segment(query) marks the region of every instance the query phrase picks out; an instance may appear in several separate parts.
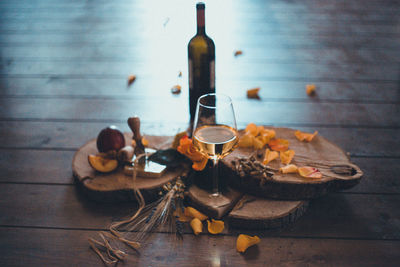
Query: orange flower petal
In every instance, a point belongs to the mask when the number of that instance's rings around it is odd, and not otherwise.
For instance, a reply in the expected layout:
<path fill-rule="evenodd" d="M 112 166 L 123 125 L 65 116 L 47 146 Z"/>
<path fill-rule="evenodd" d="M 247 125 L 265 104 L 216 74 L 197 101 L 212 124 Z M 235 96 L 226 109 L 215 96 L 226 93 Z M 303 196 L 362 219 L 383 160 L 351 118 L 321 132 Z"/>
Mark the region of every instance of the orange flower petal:
<path fill-rule="evenodd" d="M 192 168 L 197 171 L 201 171 L 206 167 L 208 160 L 208 158 L 204 157 L 203 156 L 202 160 L 198 161 L 193 161 L 193 163 Z"/>
<path fill-rule="evenodd" d="M 280 153 L 280 157 L 282 164 L 289 164 L 292 160 L 295 154 L 295 151 L 293 150 L 289 150 L 285 151 L 281 151 Z"/>
<path fill-rule="evenodd" d="M 201 221 L 206 220 L 208 217 L 194 208 L 192 207 L 185 207 L 184 211 L 184 215 L 188 217 L 195 218 L 199 219 Z"/>
<path fill-rule="evenodd" d="M 203 225 L 201 221 L 197 218 L 195 218 L 191 220 L 190 225 L 195 235 L 197 235 L 202 232 L 202 229 Z"/>
<path fill-rule="evenodd" d="M 253 142 L 253 146 L 255 149 L 259 149 L 263 148 L 264 144 L 263 140 L 257 137 L 258 138 L 254 138 Z"/>
<path fill-rule="evenodd" d="M 253 145 L 254 140 L 254 136 L 249 133 L 248 133 L 244 134 L 244 135 L 240 137 L 238 144 L 239 147 L 252 147 Z"/>
<path fill-rule="evenodd" d="M 178 210 L 174 211 L 174 216 L 177 217 L 178 220 L 182 222 L 188 222 L 192 220 L 194 218 L 186 216 L 182 210 L 183 209 L 176 209 Z"/>
<path fill-rule="evenodd" d="M 292 164 L 285 166 L 280 168 L 279 171 L 284 174 L 289 173 L 297 173 L 298 171 L 298 167 L 296 165 Z"/>
<path fill-rule="evenodd" d="M 272 139 L 268 144 L 271 149 L 275 151 L 286 151 L 288 149 L 289 145 L 289 141 L 285 139 L 281 139 L 277 138 L 279 139 Z"/>
<path fill-rule="evenodd" d="M 245 252 L 247 249 L 249 247 L 259 243 L 260 242 L 260 238 L 257 236 L 251 236 L 243 234 L 240 234 L 237 239 L 236 243 L 236 247 L 238 252 Z"/>
<path fill-rule="evenodd" d="M 254 136 L 254 137 L 258 135 L 259 131 L 259 129 L 256 124 L 252 123 L 249 123 L 246 127 L 245 129 L 246 133 L 249 133 Z"/>
<path fill-rule="evenodd" d="M 177 147 L 177 151 L 186 156 L 193 162 L 192 168 L 199 171 L 204 169 L 207 163 L 208 159 L 208 158 L 195 149 L 191 139 L 186 136 L 185 136 L 181 138 L 179 142 L 181 144 Z"/>
<path fill-rule="evenodd" d="M 211 219 L 211 221 L 208 220 L 207 222 L 208 226 L 208 232 L 212 234 L 216 234 L 221 233 L 224 229 L 224 222 L 221 220 L 217 220 Z"/>
<path fill-rule="evenodd" d="M 267 164 L 273 160 L 274 160 L 279 157 L 279 156 L 278 152 L 274 151 L 269 150 L 271 149 L 266 149 L 264 158 L 263 163 L 264 164 L 266 165 Z"/>
<path fill-rule="evenodd" d="M 313 167 L 309 167 L 307 165 L 306 167 L 302 167 L 298 168 L 298 173 L 303 177 L 307 178 L 318 179 L 322 178 L 322 173 L 317 169 Z"/>
<path fill-rule="evenodd" d="M 260 89 L 259 87 L 255 88 L 254 88 L 247 90 L 247 97 L 253 99 L 260 99 L 259 95 L 258 94 L 258 93 Z"/>
<path fill-rule="evenodd" d="M 318 131 L 315 131 L 313 134 L 301 132 L 302 131 L 297 130 L 295 133 L 296 138 L 300 141 L 305 141 L 309 142 L 313 140 L 312 139 L 318 134 Z"/>
<path fill-rule="evenodd" d="M 307 95 L 311 96 L 315 94 L 316 88 L 315 84 L 307 84 L 306 87 L 306 91 Z"/>

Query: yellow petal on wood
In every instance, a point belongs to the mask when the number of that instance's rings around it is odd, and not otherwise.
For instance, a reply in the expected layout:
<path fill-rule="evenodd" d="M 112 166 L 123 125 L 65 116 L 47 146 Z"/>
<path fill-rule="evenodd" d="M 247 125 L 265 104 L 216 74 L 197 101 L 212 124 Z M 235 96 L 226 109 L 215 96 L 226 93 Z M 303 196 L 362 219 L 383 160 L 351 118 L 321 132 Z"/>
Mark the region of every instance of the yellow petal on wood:
<path fill-rule="evenodd" d="M 278 151 L 284 151 L 288 150 L 289 145 L 289 141 L 285 139 L 281 139 L 280 138 L 276 139 L 272 139 L 268 144 L 271 149 L 271 150 Z"/>
<path fill-rule="evenodd" d="M 279 171 L 284 174 L 289 173 L 297 173 L 298 171 L 298 167 L 296 165 L 292 164 L 285 166 L 280 168 Z"/>
<path fill-rule="evenodd" d="M 267 164 L 273 160 L 274 160 L 279 157 L 279 156 L 278 152 L 274 151 L 269 150 L 271 149 L 266 149 L 264 158 L 263 163 L 264 164 L 266 165 Z"/>
<path fill-rule="evenodd" d="M 281 150 L 280 155 L 281 163 L 284 164 L 289 164 L 292 160 L 295 154 L 295 151 L 293 150 L 289 150 L 282 152 Z"/>
<path fill-rule="evenodd" d="M 265 135 L 269 137 L 270 139 L 275 138 L 276 134 L 275 130 L 269 129 L 264 129 L 262 133 L 259 134 L 264 135 Z"/>
<path fill-rule="evenodd" d="M 300 141 L 304 141 L 311 142 L 314 137 L 318 134 L 318 131 L 315 131 L 313 134 L 302 132 L 298 130 L 295 133 L 296 138 Z"/>
<path fill-rule="evenodd" d="M 306 92 L 308 96 L 310 96 L 315 95 L 316 88 L 315 84 L 307 84 L 306 87 Z"/>
<path fill-rule="evenodd" d="M 181 92 L 181 87 L 180 85 L 176 85 L 172 87 L 171 90 L 172 94 L 180 94 Z"/>
<path fill-rule="evenodd" d="M 243 234 L 240 234 L 237 239 L 236 244 L 237 251 L 242 253 L 246 251 L 248 247 L 252 246 L 259 243 L 260 242 L 260 238 L 257 236 L 251 236 Z"/>
<path fill-rule="evenodd" d="M 208 232 L 212 234 L 217 234 L 221 233 L 224 229 L 224 222 L 221 220 L 217 220 L 211 219 L 211 221 L 207 220 L 208 228 Z"/>
<path fill-rule="evenodd" d="M 252 123 L 250 123 L 246 126 L 245 131 L 245 132 L 250 134 L 255 137 L 256 136 L 258 135 L 259 131 L 259 129 L 256 124 Z"/>
<path fill-rule="evenodd" d="M 240 50 L 236 50 L 234 53 L 234 55 L 235 57 L 243 54 L 244 53 Z"/>
<path fill-rule="evenodd" d="M 247 98 L 254 99 L 260 99 L 259 95 L 258 94 L 260 90 L 260 87 L 255 88 L 249 89 L 247 91 Z"/>
<path fill-rule="evenodd" d="M 246 133 L 246 134 L 240 137 L 238 144 L 239 147 L 253 147 L 253 144 L 255 137 L 249 133 Z"/>
<path fill-rule="evenodd" d="M 313 167 L 305 166 L 306 167 L 302 167 L 298 168 L 298 172 L 301 176 L 305 178 L 318 179 L 322 178 L 322 173 L 317 169 Z"/>
<path fill-rule="evenodd" d="M 207 219 L 208 217 L 194 208 L 192 207 L 185 207 L 184 214 L 185 216 L 193 218 L 196 218 L 202 221 Z"/>
<path fill-rule="evenodd" d="M 195 235 L 197 235 L 202 232 L 202 228 L 203 226 L 202 221 L 197 218 L 195 218 L 190 221 L 190 225 Z"/>
<path fill-rule="evenodd" d="M 255 148 L 256 150 L 259 149 L 263 148 L 264 144 L 263 140 L 261 138 L 261 140 L 257 137 L 258 138 L 254 138 L 253 143 L 254 150 Z"/>
<path fill-rule="evenodd" d="M 174 211 L 174 216 L 177 217 L 178 220 L 182 222 L 188 222 L 192 220 L 194 218 L 186 216 L 182 210 L 180 209 L 176 209 L 178 210 Z"/>
<path fill-rule="evenodd" d="M 128 78 L 128 85 L 131 85 L 136 79 L 136 75 L 130 75 Z"/>

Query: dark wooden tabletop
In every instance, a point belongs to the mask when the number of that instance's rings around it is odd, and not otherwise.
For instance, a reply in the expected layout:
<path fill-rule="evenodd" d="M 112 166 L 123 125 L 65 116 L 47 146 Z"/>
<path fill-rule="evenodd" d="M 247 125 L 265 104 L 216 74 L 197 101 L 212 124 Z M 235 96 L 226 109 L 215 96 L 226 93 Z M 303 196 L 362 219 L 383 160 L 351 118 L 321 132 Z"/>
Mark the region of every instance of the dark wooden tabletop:
<path fill-rule="evenodd" d="M 352 159 L 365 173 L 361 183 L 352 189 L 327 195 L 311 202 L 309 209 L 297 222 L 281 230 L 257 231 L 229 230 L 218 236 L 201 235 L 195 237 L 188 228 L 181 246 L 171 247 L 169 233 L 154 233 L 139 254 L 131 253 L 122 266 L 398 266 L 400 262 L 400 19 L 400 2 L 396 0 L 346 1 L 233 0 L 206 2 L 206 30 L 216 43 L 216 90 L 233 96 L 239 127 L 252 123 L 289 127 L 310 132 L 318 130 L 320 134 L 350 153 Z M 128 132 L 126 118 L 136 114 L 142 119 L 142 129 L 145 134 L 172 135 L 186 128 L 188 119 L 187 43 L 195 33 L 195 1 L 100 0 L 96 1 L 64 0 L 43 0 L 21 1 L 5 0 L 0 3 L 0 266 L 102 266 L 101 259 L 89 249 L 88 238 L 95 237 L 98 231 L 107 229 L 110 223 L 134 212 L 136 206 L 132 203 L 100 204 L 89 199 L 77 189 L 72 175 L 71 162 L 75 151 L 107 125 L 114 124 Z M 244 254 L 236 253 L 235 244 L 238 233 L 257 234 L 262 241 Z M 261 87 L 260 100 L 246 99 L 246 88 Z M 317 86 L 317 95 L 309 98 L 304 87 L 312 83 Z M 172 95 L 170 88 L 177 84 L 182 85 L 182 94 Z M 138 77 L 133 85 L 127 87 L 127 77 L 133 73 Z M 243 55 L 235 57 L 234 50 L 243 50 Z"/>

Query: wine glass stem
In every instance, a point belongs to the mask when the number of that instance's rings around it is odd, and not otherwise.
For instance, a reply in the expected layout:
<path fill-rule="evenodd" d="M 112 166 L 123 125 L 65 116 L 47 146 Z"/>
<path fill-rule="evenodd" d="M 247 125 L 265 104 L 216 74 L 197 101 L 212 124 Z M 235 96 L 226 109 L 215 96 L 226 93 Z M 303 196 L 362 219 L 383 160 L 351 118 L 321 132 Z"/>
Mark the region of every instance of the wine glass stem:
<path fill-rule="evenodd" d="M 219 159 L 216 157 L 212 159 L 213 161 L 213 165 L 212 182 L 213 187 L 212 190 L 212 196 L 219 196 L 220 192 L 219 191 L 218 174 L 218 163 Z"/>

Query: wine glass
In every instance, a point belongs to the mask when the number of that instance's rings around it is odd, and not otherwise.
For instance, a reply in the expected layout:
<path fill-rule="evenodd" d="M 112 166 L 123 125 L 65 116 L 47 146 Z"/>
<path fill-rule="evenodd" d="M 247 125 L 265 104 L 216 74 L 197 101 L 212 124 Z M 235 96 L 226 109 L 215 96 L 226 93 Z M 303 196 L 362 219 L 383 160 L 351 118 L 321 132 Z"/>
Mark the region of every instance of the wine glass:
<path fill-rule="evenodd" d="M 218 161 L 230 153 L 236 148 L 238 141 L 238 135 L 234 110 L 231 98 L 227 95 L 211 93 L 200 96 L 197 102 L 193 131 L 193 143 L 195 148 L 204 155 L 213 161 L 212 194 L 210 195 L 214 198 L 222 198 L 218 184 Z"/>

